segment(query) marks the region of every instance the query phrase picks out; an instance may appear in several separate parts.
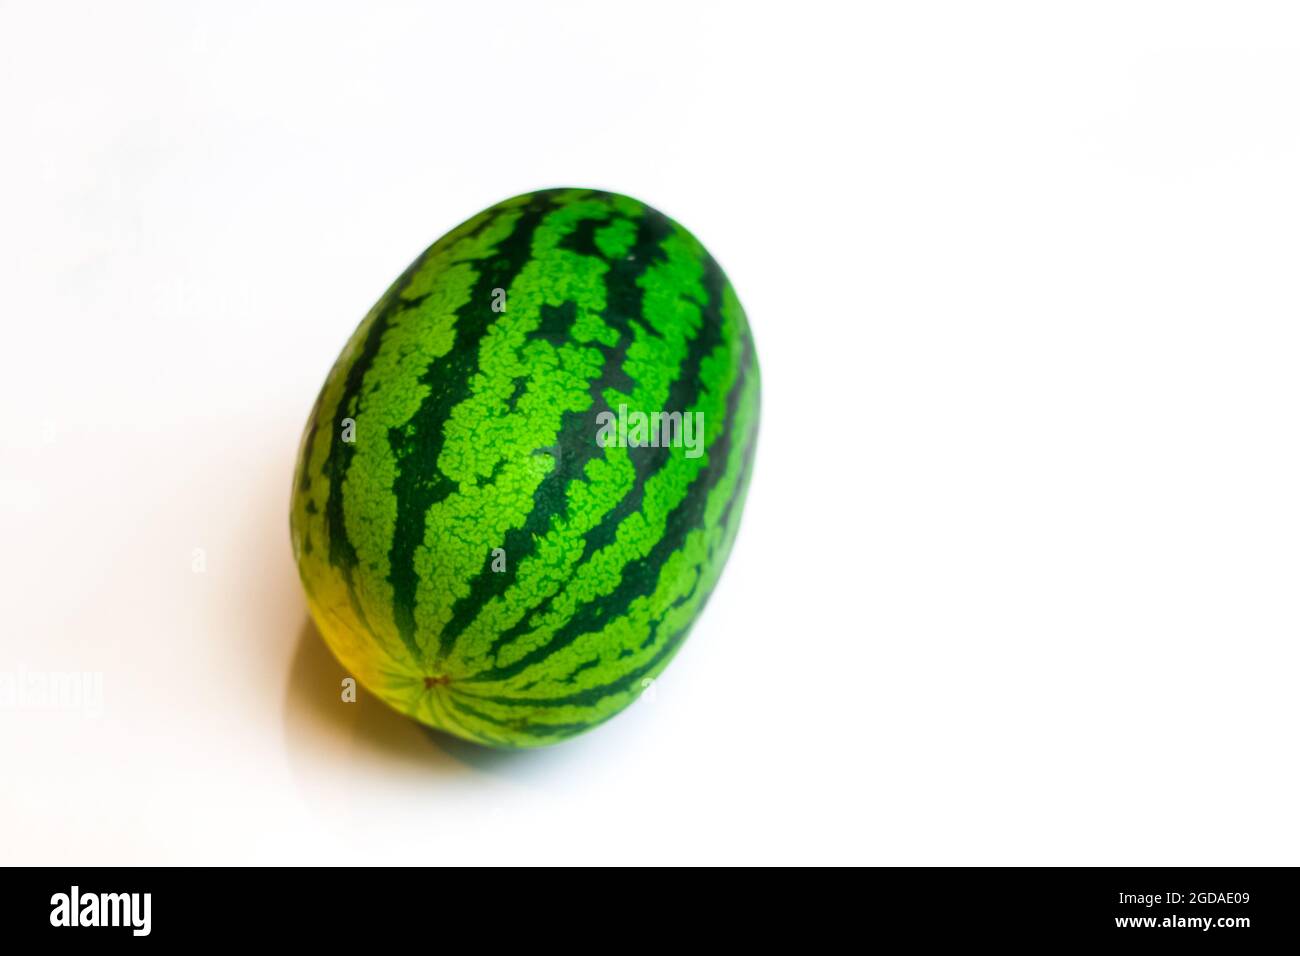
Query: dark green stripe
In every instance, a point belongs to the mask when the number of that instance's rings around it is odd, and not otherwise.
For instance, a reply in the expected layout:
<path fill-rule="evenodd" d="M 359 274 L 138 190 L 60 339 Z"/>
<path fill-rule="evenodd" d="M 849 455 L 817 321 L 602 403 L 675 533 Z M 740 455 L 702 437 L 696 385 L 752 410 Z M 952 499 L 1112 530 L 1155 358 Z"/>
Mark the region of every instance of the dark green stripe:
<path fill-rule="evenodd" d="M 553 207 L 554 190 L 533 195 L 508 236 L 499 243 L 494 254 L 483 260 L 470 297 L 456 313 L 453 346 L 428 366 L 420 381 L 430 388 L 417 411 L 403 427 L 390 429 L 388 437 L 398 470 L 392 491 L 398 508 L 389 558 L 389 581 L 393 587 L 394 621 L 404 642 L 419 656 L 414 617 L 418 579 L 413 556 L 423 542 L 427 513 L 432 506 L 456 491 L 456 483 L 445 476 L 437 465 L 445 443 L 444 427 L 452 409 L 469 397 L 481 341 L 499 314 L 491 310 L 493 288 L 508 288 L 530 258 L 533 235 L 539 223 Z"/>
<path fill-rule="evenodd" d="M 310 491 L 312 480 L 310 465 L 315 441 L 318 433 L 320 420 L 321 406 L 325 391 L 323 387 L 313 406 L 309 419 L 309 426 L 300 457 L 300 477 L 298 488 L 299 493 L 305 494 Z"/>
<path fill-rule="evenodd" d="M 614 681 L 570 694 L 541 699 L 513 697 L 500 695 L 478 695 L 466 692 L 462 689 L 453 689 L 452 693 L 486 703 L 524 708 L 549 708 L 570 706 L 583 707 L 594 707 L 602 700 L 614 694 L 628 692 L 638 682 L 651 672 L 678 648 L 685 639 L 695 622 L 691 622 L 667 639 L 648 661 L 624 674 Z M 504 723 L 509 721 L 498 718 L 493 722 Z M 527 729 L 530 734 L 535 732 L 531 724 Z M 583 724 L 589 727 L 597 724 Z"/>
<path fill-rule="evenodd" d="M 340 570 L 348 590 L 350 603 L 361 624 L 369 631 L 370 626 L 355 589 L 354 571 L 358 563 L 357 553 L 348 536 L 344 514 L 344 481 L 355 454 L 355 444 L 342 441 L 342 423 L 345 418 L 355 418 L 360 408 L 361 391 L 365 376 L 378 354 L 384 333 L 393 317 L 401 311 L 418 306 L 427 296 L 405 300 L 400 296 L 431 251 L 431 247 L 414 260 L 388 290 L 378 306 L 378 312 L 366 335 L 358 354 L 347 372 L 338 403 L 333 409 L 329 450 L 321 471 L 329 480 L 324 517 L 329 546 L 328 562 Z"/>
<path fill-rule="evenodd" d="M 602 369 L 588 387 L 593 402 L 586 411 L 565 413 L 555 447 L 556 465 L 535 491 L 532 509 L 523 527 L 509 530 L 502 545 L 508 557 L 506 572 L 490 573 L 488 561 L 471 583 L 470 593 L 455 603 L 452 617 L 441 637 L 441 655 L 450 655 L 458 639 L 492 598 L 502 596 L 515 581 L 520 564 L 535 554 L 538 538 L 549 530 L 553 515 L 567 515 L 567 487 L 571 481 L 584 481 L 587 462 L 605 453 L 596 441 L 598 415 L 610 409 L 604 392 L 612 387 L 629 394 L 634 384 L 622 367 L 633 336 L 633 323 L 642 313 L 643 292 L 637 281 L 654 263 L 665 259 L 660 243 L 673 232 L 670 220 L 651 209 L 639 220 L 630 258 L 626 256 L 612 262 L 604 278 L 607 301 L 601 319 L 620 334 L 617 344 L 611 347 L 598 342 L 582 343 L 602 351 Z M 594 244 L 594 231 L 610 218 L 582 220 L 562 244 L 582 254 L 605 258 Z M 492 651 L 530 629 L 527 621 L 537 609 L 526 610 L 519 622 L 494 640 Z M 638 487 L 644 484 L 644 462 L 634 459 Z M 667 453 L 667 449 L 647 449 L 651 451 Z M 542 603 L 547 606 L 553 595 Z"/>
<path fill-rule="evenodd" d="M 736 492 L 728 501 L 719 517 L 718 526 L 724 528 L 729 528 L 733 507 L 745 498 L 747 478 L 752 469 L 757 445 L 757 428 L 753 428 L 751 433 L 740 471 L 740 477 Z"/>
<path fill-rule="evenodd" d="M 700 366 L 704 358 L 721 340 L 720 300 L 709 285 L 710 268 L 717 272 L 716 264 L 710 267 L 711 259 L 705 258 L 705 289 L 712 302 L 696 303 L 702 306 L 701 329 L 689 346 L 670 388 L 664 407 L 664 411 L 687 413 L 698 401 L 703 384 L 700 378 Z M 618 528 L 627 517 L 641 509 L 646 482 L 670 460 L 672 450 L 666 446 L 648 445 L 628 448 L 629 457 L 636 468 L 636 476 L 633 488 L 601 522 L 586 535 L 580 565 L 586 563 L 596 552 L 614 542 Z M 672 224 L 665 219 L 666 228 L 671 230 Z M 646 331 L 656 334 L 648 325 Z"/>
<path fill-rule="evenodd" d="M 488 715 L 457 699 L 454 694 L 447 699 L 451 707 L 472 718 L 490 724 L 507 728 L 518 733 L 522 732 L 535 737 L 565 736 L 582 732 L 595 725 L 588 723 L 575 723 L 539 725 L 533 725 L 523 718 L 499 718 Z"/>
<path fill-rule="evenodd" d="M 615 265 L 616 274 L 611 281 L 605 320 L 622 332 L 616 351 L 606 353 L 605 369 L 618 369 L 619 376 L 607 375 L 591 387 L 594 399 L 587 440 L 594 446 L 597 413 L 611 410 L 605 393 L 611 389 L 630 396 L 636 385 L 623 370 L 623 363 L 633 338 L 633 324 L 650 334 L 657 334 L 651 327 L 642 324 L 644 292 L 636 281 L 653 263 L 665 259 L 661 244 L 674 232 L 673 222 L 654 210 L 648 208 L 645 220 L 651 228 L 639 234 L 631 258 Z M 590 560 L 594 554 L 614 541 L 618 528 L 626 518 L 642 507 L 646 482 L 671 458 L 668 447 L 643 446 L 627 448 L 627 453 L 634 470 L 633 488 L 584 537 L 584 550 L 575 566 L 575 571 Z M 701 384 L 697 373 L 704 354 L 716 344 L 721 316 L 710 312 L 706 302 L 700 332 L 690 345 L 671 387 L 666 409 L 685 411 L 696 403 Z M 501 649 L 534 629 L 537 620 L 549 610 L 562 588 L 550 594 L 523 614 L 517 622 L 494 639 L 489 652 L 494 655 Z M 634 267 L 645 260 L 641 268 Z"/>
<path fill-rule="evenodd" d="M 329 478 L 329 489 L 325 509 L 325 520 L 329 538 L 329 561 L 333 565 L 347 571 L 357 566 L 357 554 L 347 535 L 343 499 L 343 484 L 355 452 L 354 444 L 342 441 L 342 423 L 345 418 L 355 418 L 364 377 L 378 353 L 383 335 L 392 316 L 405 307 L 398 292 L 409 282 L 417 263 L 413 263 L 390 289 L 382 308 L 369 329 L 356 358 L 347 373 L 344 386 L 334 410 L 330 448 L 321 471 Z"/>
<path fill-rule="evenodd" d="M 477 695 L 456 687 L 453 692 L 487 703 L 525 708 L 544 708 L 570 706 L 595 707 L 608 696 L 629 691 L 647 674 L 651 672 L 684 641 L 703 608 L 701 604 L 690 623 L 670 637 L 651 659 L 611 682 L 574 693 L 541 699 L 529 697 L 514 697 L 502 695 Z M 742 496 L 757 448 L 757 426 L 749 431 L 743 456 L 738 486 L 719 519 L 719 527 L 724 528 L 723 539 L 729 537 L 729 524 L 732 507 Z M 754 354 L 751 341 L 746 347 L 746 361 L 742 366 L 747 374 L 752 371 Z M 674 602 L 673 606 L 678 606 L 690 600 L 701 585 L 702 578 L 698 578 L 691 591 Z M 655 622 L 642 648 L 649 647 L 655 640 L 660 622 Z M 588 665 L 580 665 L 569 676 L 570 680 Z M 745 383 L 738 381 L 734 394 L 739 395 Z M 525 690 L 534 685 L 534 681 L 518 689 Z"/>
<path fill-rule="evenodd" d="M 755 390 L 754 398 L 753 421 L 739 474 L 739 479 L 737 487 L 720 514 L 717 525 L 725 529 L 729 527 L 733 508 L 746 497 L 748 477 L 752 469 L 757 447 L 757 438 L 761 416 L 761 395 Z M 756 350 L 747 328 L 742 338 L 745 360 L 748 366 L 744 374 L 752 374 L 756 363 Z"/>
<path fill-rule="evenodd" d="M 682 500 L 668 516 L 663 534 L 645 557 L 632 560 L 624 567 L 620 583 L 610 594 L 582 605 L 546 642 L 509 664 L 487 669 L 467 678 L 471 683 L 503 680 L 517 675 L 569 645 L 581 635 L 597 631 L 628 612 L 631 601 L 654 592 L 663 562 L 682 546 L 688 533 L 701 527 L 709 492 L 725 472 L 734 430 L 735 415 L 749 369 L 750 343 L 746 340 L 738 374 L 728 394 L 723 429 L 709 452 L 708 464 L 693 478 Z M 725 279 L 716 263 L 708 256 L 705 263 L 705 284 L 709 297 L 699 338 L 712 340 L 709 350 L 721 340 L 721 293 Z"/>

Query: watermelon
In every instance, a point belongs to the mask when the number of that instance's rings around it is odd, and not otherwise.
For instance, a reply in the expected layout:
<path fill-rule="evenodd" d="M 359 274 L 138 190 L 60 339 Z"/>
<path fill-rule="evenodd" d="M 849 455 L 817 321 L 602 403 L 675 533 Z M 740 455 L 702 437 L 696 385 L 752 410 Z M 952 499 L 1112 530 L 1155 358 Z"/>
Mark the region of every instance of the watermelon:
<path fill-rule="evenodd" d="M 632 703 L 674 657 L 713 590 L 737 532 L 756 447 L 761 380 L 746 316 L 723 270 L 689 231 L 638 200 L 591 189 L 551 189 L 510 198 L 473 217 L 435 242 L 409 266 L 364 318 L 326 378 L 300 443 L 291 502 L 291 537 L 311 616 L 338 660 L 372 693 L 400 712 L 455 736 L 499 749 L 550 745 L 594 727 Z"/>

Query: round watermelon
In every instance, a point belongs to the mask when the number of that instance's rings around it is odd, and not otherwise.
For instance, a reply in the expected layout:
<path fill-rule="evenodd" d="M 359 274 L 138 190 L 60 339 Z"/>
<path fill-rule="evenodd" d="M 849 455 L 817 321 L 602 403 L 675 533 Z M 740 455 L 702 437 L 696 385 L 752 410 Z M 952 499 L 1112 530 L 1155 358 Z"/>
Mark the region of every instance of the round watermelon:
<path fill-rule="evenodd" d="M 566 739 L 608 719 L 636 699 L 680 648 L 718 579 L 738 528 L 754 456 L 759 415 L 760 374 L 746 316 L 722 269 L 687 229 L 627 196 L 586 189 L 554 189 L 519 196 L 492 206 L 442 237 L 412 263 L 365 317 L 328 375 L 308 421 L 299 451 L 291 505 L 291 539 L 311 614 L 337 659 L 371 692 L 399 711 L 456 736 L 497 748 L 535 747 Z"/>

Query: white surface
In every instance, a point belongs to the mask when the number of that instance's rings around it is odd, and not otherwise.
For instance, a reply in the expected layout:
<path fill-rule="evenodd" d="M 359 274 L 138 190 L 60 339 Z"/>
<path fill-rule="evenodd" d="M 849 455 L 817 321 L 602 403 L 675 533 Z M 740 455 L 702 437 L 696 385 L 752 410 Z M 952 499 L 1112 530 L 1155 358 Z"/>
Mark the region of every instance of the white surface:
<path fill-rule="evenodd" d="M 0 307 L 4 332 L 0 448 L 0 671 L 102 673 L 101 714 L 0 709 L 0 861 L 28 863 L 243 862 L 716 862 L 1294 864 L 1300 860 L 1297 679 L 1300 624 L 1300 282 L 1300 24 L 1285 6 L 1188 4 L 584 5 L 138 5 L 3 3 L 0 18 Z M 730 565 L 693 638 L 648 699 L 592 734 L 546 752 L 504 756 L 439 744 L 371 699 L 338 703 L 340 670 L 308 627 L 286 532 L 288 487 L 299 432 L 326 371 L 366 308 L 426 243 L 506 195 L 554 184 L 596 185 L 641 196 L 692 228 L 722 260 L 752 316 L 765 378 L 763 437 L 744 525 Z"/>

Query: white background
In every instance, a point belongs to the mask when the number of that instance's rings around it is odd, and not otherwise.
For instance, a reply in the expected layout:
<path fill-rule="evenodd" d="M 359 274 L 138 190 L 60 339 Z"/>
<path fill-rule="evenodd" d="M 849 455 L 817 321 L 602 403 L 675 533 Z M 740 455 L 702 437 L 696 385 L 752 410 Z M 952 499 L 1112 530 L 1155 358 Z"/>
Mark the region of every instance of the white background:
<path fill-rule="evenodd" d="M 0 4 L 0 671 L 102 673 L 100 714 L 0 709 L 0 861 L 24 863 L 390 862 L 1268 864 L 1300 863 L 1297 677 L 1300 627 L 1300 24 L 1284 4 L 786 4 Z M 363 313 L 419 250 L 466 217 L 508 195 L 557 184 L 600 186 L 641 197 L 689 226 L 720 258 L 748 307 L 766 389 L 759 455 L 742 531 L 726 574 L 688 644 L 648 698 L 593 733 L 544 752 L 504 755 L 438 741 L 369 698 L 339 703 L 341 672 L 309 625 L 287 538 L 288 492 L 297 439 L 325 373 Z"/>

